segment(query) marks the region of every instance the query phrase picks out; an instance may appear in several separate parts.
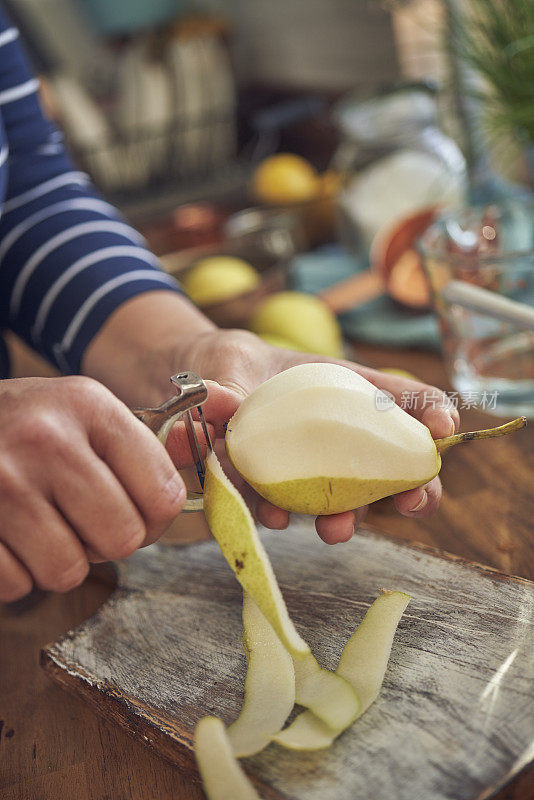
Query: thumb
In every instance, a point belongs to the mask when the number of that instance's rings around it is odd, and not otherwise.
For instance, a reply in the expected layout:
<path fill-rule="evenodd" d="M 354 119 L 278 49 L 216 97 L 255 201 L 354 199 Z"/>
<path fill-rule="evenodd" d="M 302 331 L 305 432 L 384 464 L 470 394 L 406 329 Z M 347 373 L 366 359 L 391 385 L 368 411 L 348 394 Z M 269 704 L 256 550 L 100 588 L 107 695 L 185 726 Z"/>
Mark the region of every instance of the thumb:
<path fill-rule="evenodd" d="M 244 386 L 235 381 L 222 379 L 220 380 L 219 385 L 228 389 L 235 395 L 239 396 L 242 401 L 250 392 L 250 389 L 247 390 Z"/>
<path fill-rule="evenodd" d="M 226 424 L 237 409 L 243 399 L 242 395 L 211 380 L 205 380 L 208 391 L 208 397 L 202 407 L 203 412 L 208 425 L 210 437 L 213 441 L 213 435 L 223 438 L 226 430 Z M 191 448 L 185 426 L 184 421 L 178 421 L 172 428 L 167 439 L 166 448 L 170 455 L 173 462 L 178 469 L 190 466 L 194 463 L 194 456 L 191 452 Z M 193 410 L 195 430 L 203 459 L 207 454 L 207 446 L 202 428 L 198 420 L 198 414 Z"/>
<path fill-rule="evenodd" d="M 208 391 L 208 398 L 202 407 L 206 420 L 213 425 L 217 436 L 224 436 L 226 424 L 242 402 L 246 395 L 245 390 L 237 384 L 231 383 L 229 385 L 210 380 L 205 380 Z"/>

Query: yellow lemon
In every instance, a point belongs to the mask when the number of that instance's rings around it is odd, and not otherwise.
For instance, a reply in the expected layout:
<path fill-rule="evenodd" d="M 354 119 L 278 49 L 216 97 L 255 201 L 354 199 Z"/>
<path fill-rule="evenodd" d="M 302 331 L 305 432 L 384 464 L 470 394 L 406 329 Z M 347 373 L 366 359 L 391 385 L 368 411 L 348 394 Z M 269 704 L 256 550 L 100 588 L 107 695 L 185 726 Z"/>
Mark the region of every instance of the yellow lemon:
<path fill-rule="evenodd" d="M 320 191 L 321 185 L 319 177 L 313 166 L 306 160 L 298 155 L 287 153 L 280 153 L 267 158 L 256 169 L 253 180 L 253 189 L 255 197 L 261 202 L 274 205 L 283 205 L 309 201 L 314 199 Z"/>

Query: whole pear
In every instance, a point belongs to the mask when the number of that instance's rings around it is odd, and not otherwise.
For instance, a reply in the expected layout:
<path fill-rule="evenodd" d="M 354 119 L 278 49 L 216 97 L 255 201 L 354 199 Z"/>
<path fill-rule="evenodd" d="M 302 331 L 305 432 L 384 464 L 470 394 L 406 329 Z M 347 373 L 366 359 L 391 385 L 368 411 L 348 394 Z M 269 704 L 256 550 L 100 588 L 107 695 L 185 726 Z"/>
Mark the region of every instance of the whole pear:
<path fill-rule="evenodd" d="M 182 282 L 185 290 L 191 300 L 200 307 L 204 307 L 231 299 L 258 287 L 261 282 L 259 274 L 250 264 L 242 259 L 231 256 L 213 256 L 197 261 L 185 275 Z"/>
<path fill-rule="evenodd" d="M 293 291 L 284 291 L 271 295 L 262 301 L 254 312 L 250 321 L 250 329 L 262 337 L 269 336 L 293 343 L 293 349 L 334 357 L 341 357 L 343 350 L 342 336 L 339 324 L 334 314 L 319 298 L 309 294 Z"/>

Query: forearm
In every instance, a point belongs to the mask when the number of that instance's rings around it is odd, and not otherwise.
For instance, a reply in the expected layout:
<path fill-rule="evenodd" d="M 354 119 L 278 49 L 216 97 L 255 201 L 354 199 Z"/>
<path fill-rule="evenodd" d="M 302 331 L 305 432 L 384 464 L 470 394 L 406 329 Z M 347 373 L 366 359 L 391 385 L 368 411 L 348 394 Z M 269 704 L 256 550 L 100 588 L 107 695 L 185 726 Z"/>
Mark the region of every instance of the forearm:
<path fill-rule="evenodd" d="M 147 249 L 141 236 L 129 226 L 116 209 L 99 197 L 88 181 L 88 177 L 74 169 L 62 145 L 61 136 L 44 116 L 38 102 L 37 85 L 20 45 L 17 31 L 9 26 L 0 9 L 0 33 L 3 37 L 0 64 L 1 125 L 0 136 L 0 202 L 2 206 L 0 225 L 0 327 L 10 328 L 66 375 L 79 372 L 82 354 L 113 312 L 134 297 L 164 290 L 179 292 L 177 282 L 161 270 L 158 259 Z"/>
<path fill-rule="evenodd" d="M 82 373 L 101 381 L 130 406 L 157 405 L 170 395 L 169 376 L 177 369 L 189 369 L 188 354 L 201 335 L 215 331 L 215 327 L 185 296 L 165 291 L 154 291 L 134 297 L 122 304 L 108 319 L 86 349 L 81 366 Z"/>

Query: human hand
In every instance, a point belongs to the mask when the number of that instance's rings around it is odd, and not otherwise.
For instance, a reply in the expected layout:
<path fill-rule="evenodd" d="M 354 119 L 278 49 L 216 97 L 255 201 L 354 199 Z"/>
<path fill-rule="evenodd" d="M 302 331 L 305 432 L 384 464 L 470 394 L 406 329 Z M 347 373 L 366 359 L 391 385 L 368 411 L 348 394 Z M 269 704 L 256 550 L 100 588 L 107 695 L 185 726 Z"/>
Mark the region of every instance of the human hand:
<path fill-rule="evenodd" d="M 444 393 L 429 385 L 400 376 L 383 373 L 351 362 L 299 353 L 270 346 L 254 335 L 245 331 L 229 331 L 215 330 L 194 338 L 184 354 L 183 349 L 176 353 L 175 369 L 191 369 L 204 378 L 213 380 L 235 392 L 235 406 L 257 386 L 275 374 L 298 364 L 313 362 L 339 363 L 353 370 L 381 389 L 390 392 L 399 404 L 405 391 L 416 400 L 408 411 L 428 427 L 434 439 L 452 434 L 459 424 L 458 411 L 448 402 Z M 441 483 L 438 476 L 424 486 L 395 495 L 396 509 L 406 517 L 426 517 L 437 509 L 441 496 Z M 348 540 L 368 509 L 364 507 L 339 514 L 317 517 L 316 522 L 317 533 L 326 542 L 332 544 Z M 232 479 L 245 494 L 257 519 L 268 528 L 283 529 L 289 524 L 289 513 L 272 505 L 248 488 L 226 461 L 224 467 Z M 224 456 L 223 450 L 219 448 L 220 455 Z"/>
<path fill-rule="evenodd" d="M 156 437 L 119 400 L 100 384 L 88 378 L 70 377 L 46 379 L 31 378 L 0 381 L 0 601 L 9 602 L 22 597 L 34 584 L 46 590 L 67 591 L 80 584 L 88 574 L 89 562 L 124 558 L 140 547 L 156 540 L 183 507 L 186 497 L 185 486 L 170 457 Z M 191 457 L 184 454 L 184 437 L 177 426 L 174 436 L 175 459 L 184 467 Z M 213 393 L 214 400 L 229 394 L 233 402 L 233 394 L 222 389 Z M 222 413 L 227 413 L 223 403 L 219 403 Z"/>
<path fill-rule="evenodd" d="M 299 353 L 272 347 L 248 331 L 220 331 L 183 297 L 169 292 L 149 292 L 127 302 L 113 314 L 87 349 L 82 365 L 85 372 L 101 380 L 130 405 L 155 405 L 169 397 L 169 374 L 189 369 L 232 390 L 234 395 L 225 398 L 227 419 L 237 408 L 242 399 L 261 383 L 279 372 L 301 363 L 318 362 L 340 363 L 357 372 L 381 389 L 391 392 L 399 404 L 403 393 L 408 391 L 417 401 L 408 411 L 429 427 L 434 438 L 446 437 L 460 421 L 455 407 L 441 407 L 439 397 L 446 406 L 446 396 L 433 387 L 401 377 L 382 373 L 350 362 Z M 422 517 L 432 513 L 438 506 L 441 494 L 441 482 L 436 478 L 425 486 L 397 495 L 394 502 L 401 515 Z M 328 544 L 347 540 L 365 513 L 365 508 L 351 512 L 317 518 L 316 525 L 319 534 Z M 289 520 L 288 513 L 253 495 L 248 487 L 248 498 L 252 511 L 263 524 L 271 528 L 285 528 Z M 217 409 L 216 396 L 222 390 L 210 387 L 211 414 L 206 414 L 210 421 L 220 425 L 222 409 Z M 173 450 L 174 431 L 168 449 Z M 223 441 L 216 444 L 220 452 Z"/>

